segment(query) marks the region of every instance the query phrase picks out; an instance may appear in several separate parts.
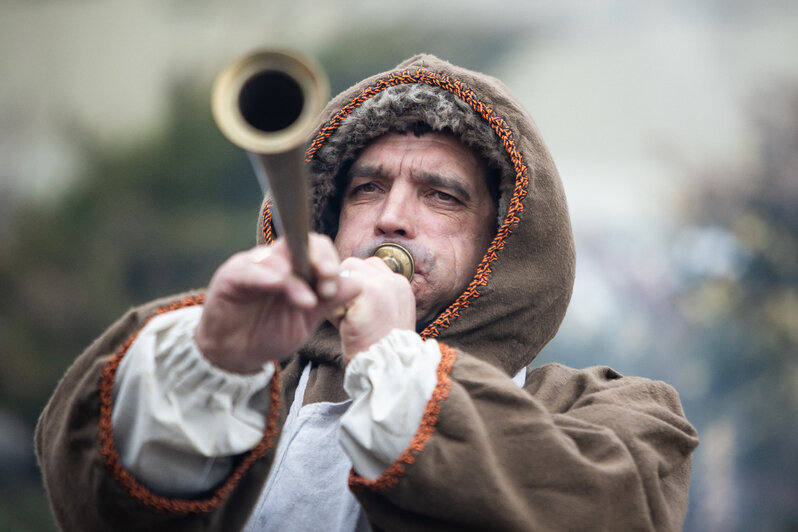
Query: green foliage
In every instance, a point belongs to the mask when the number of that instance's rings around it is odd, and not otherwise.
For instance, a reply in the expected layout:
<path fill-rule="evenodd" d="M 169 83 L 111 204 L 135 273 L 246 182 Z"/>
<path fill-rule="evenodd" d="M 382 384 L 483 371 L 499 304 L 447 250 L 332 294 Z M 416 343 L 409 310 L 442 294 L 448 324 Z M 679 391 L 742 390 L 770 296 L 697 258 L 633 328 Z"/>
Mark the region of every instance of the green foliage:
<path fill-rule="evenodd" d="M 184 86 L 173 89 L 172 112 L 163 130 L 130 146 L 112 147 L 93 139 L 81 139 L 89 167 L 65 197 L 53 205 L 30 205 L 19 214 L 0 262 L 0 316 L 0 343 L 4 358 L 4 371 L 0 373 L 0 402 L 11 404 L 32 424 L 60 375 L 85 346 L 129 307 L 163 295 L 204 286 L 219 263 L 232 253 L 253 245 L 260 192 L 245 155 L 222 137 L 211 120 L 206 94 L 194 94 Z"/>
<path fill-rule="evenodd" d="M 706 183 L 693 198 L 691 218 L 696 226 L 722 227 L 735 238 L 742 266 L 737 275 L 705 276 L 682 295 L 682 305 L 691 322 L 688 335 L 697 340 L 693 356 L 704 361 L 709 370 L 709 384 L 698 410 L 706 424 L 719 417 L 730 419 L 735 428 L 735 465 L 740 485 L 739 517 L 761 529 L 785 529 L 798 523 L 798 482 L 798 454 L 794 451 L 798 440 L 798 312 L 798 137 L 798 94 L 797 90 L 787 100 L 775 99 L 757 109 L 757 127 L 761 140 L 758 160 L 749 168 L 738 168 L 710 173 Z"/>
<path fill-rule="evenodd" d="M 11 485 L 0 485 L 0 530 L 19 532 L 39 532 L 54 531 L 58 529 L 53 520 L 49 508 L 45 493 L 41 488 L 41 480 L 37 477 L 23 478 Z"/>

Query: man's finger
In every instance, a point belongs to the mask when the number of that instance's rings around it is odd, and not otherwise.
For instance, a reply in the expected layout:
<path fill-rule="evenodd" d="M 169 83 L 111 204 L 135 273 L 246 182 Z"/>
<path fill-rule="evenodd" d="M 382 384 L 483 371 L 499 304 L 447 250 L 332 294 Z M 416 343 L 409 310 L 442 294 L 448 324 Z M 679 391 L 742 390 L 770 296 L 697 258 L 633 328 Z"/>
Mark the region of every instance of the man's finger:
<path fill-rule="evenodd" d="M 318 298 L 314 292 L 307 283 L 294 274 L 292 274 L 286 278 L 284 287 L 285 295 L 290 304 L 298 308 L 307 310 L 312 308 L 318 304 Z"/>
<path fill-rule="evenodd" d="M 315 289 L 320 298 L 327 299 L 334 297 L 337 290 L 337 274 L 339 266 L 339 260 L 337 252 L 331 240 L 326 235 L 311 234 L 309 240 L 309 253 L 311 262 L 316 278 Z"/>
<path fill-rule="evenodd" d="M 341 321 L 345 316 L 347 311 L 347 307 L 362 291 L 364 283 L 363 274 L 360 270 L 344 269 L 339 272 L 336 295 L 326 302 L 326 317 L 334 326 L 338 327 Z"/>

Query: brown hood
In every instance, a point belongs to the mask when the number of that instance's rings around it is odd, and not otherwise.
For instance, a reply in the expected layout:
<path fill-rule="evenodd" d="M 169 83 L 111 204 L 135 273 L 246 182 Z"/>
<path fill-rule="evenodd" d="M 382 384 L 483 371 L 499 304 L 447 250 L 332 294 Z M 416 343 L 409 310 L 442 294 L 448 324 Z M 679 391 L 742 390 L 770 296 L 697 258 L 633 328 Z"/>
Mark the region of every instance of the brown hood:
<path fill-rule="evenodd" d="M 531 117 L 503 84 L 495 78 L 458 67 L 430 55 L 418 55 L 401 63 L 394 70 L 367 78 L 333 98 L 322 113 L 321 124 L 307 152 L 312 178 L 315 230 L 330 233 L 329 209 L 336 187 L 335 174 L 358 150 L 343 151 L 340 147 L 351 141 L 360 147 L 381 132 L 370 125 L 359 129 L 372 132 L 370 138 L 354 138 L 352 123 L 360 119 L 357 109 L 368 106 L 368 101 L 400 86 L 425 85 L 444 91 L 458 106 L 473 110 L 476 123 L 462 124 L 456 133 L 489 160 L 504 156 L 499 204 L 501 216 L 497 233 L 466 290 L 422 332 L 422 336 L 436 339 L 493 363 L 512 374 L 529 364 L 556 332 L 566 311 L 573 285 L 575 258 L 572 232 L 563 188 L 553 161 Z M 323 358 L 334 357 L 338 346 L 334 329 L 324 326 L 307 347 Z M 260 243 L 272 239 L 271 215 L 266 202 L 261 219 Z M 495 142 L 486 147 L 478 132 L 479 128 L 495 136 Z"/>

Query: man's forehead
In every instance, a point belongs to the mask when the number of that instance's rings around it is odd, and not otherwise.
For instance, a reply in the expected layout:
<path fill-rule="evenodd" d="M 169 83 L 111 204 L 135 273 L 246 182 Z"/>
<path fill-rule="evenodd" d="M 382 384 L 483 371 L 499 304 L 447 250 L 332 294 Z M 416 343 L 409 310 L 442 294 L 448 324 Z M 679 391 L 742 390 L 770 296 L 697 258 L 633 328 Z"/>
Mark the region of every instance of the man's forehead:
<path fill-rule="evenodd" d="M 479 162 L 480 158 L 454 133 L 443 131 L 432 131 L 421 134 L 414 134 L 410 132 L 396 132 L 392 131 L 377 137 L 366 144 L 359 158 L 364 154 L 382 149 L 391 149 L 396 148 L 425 151 L 438 149 L 449 153 L 454 157 L 472 162 Z"/>
<path fill-rule="evenodd" d="M 414 180 L 428 181 L 433 180 L 458 181 L 478 186 L 484 179 L 487 164 L 455 135 L 436 132 L 426 133 L 420 136 L 392 132 L 371 141 L 351 166 L 347 175 L 348 181 L 357 177 L 395 177 L 395 173 L 401 170 L 407 156 L 411 156 L 411 165 L 407 169 Z"/>

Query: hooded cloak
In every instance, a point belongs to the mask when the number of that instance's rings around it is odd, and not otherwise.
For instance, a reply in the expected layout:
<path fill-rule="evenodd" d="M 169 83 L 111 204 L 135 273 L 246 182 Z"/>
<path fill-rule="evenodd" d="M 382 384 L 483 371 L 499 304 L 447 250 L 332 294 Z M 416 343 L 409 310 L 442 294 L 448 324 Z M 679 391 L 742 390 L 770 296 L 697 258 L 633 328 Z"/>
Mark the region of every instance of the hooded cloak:
<path fill-rule="evenodd" d="M 564 192 L 556 168 L 531 117 L 499 80 L 452 65 L 430 55 L 417 55 L 388 72 L 369 77 L 335 97 L 324 110 L 306 155 L 312 178 L 313 228 L 334 237 L 337 228 L 337 203 L 345 170 L 370 141 L 389 131 L 405 131 L 418 121 L 455 134 L 494 170 L 499 179 L 497 231 L 466 289 L 420 333 L 423 338 L 436 338 L 442 347 L 436 387 L 416 434 L 407 450 L 375 481 L 351 473 L 349 483 L 375 529 L 420 530 L 507 529 L 680 529 L 686 510 L 691 451 L 698 444 L 695 432 L 685 418 L 676 392 L 666 384 L 622 375 L 604 366 L 577 371 L 554 363 L 531 371 L 522 390 L 508 378 L 528 365 L 558 330 L 572 293 L 575 260 L 573 239 Z M 303 403 L 346 400 L 342 385 L 344 372 L 337 329 L 325 323 L 296 355 L 284 362 L 272 379 L 269 418 L 261 443 L 239 459 L 231 475 L 213 491 L 195 499 L 168 498 L 151 493 L 120 465 L 111 432 L 112 391 L 116 368 L 143 325 L 155 314 L 203 302 L 201 292 L 157 301 L 131 311 L 95 342 L 69 369 L 41 417 L 36 434 L 37 453 L 56 518 L 65 529 L 96 530 L 142 528 L 178 530 L 236 530 L 244 524 L 270 469 L 289 398 L 293 397 L 302 367 L 313 364 Z M 269 243 L 275 237 L 268 198 L 258 220 L 258 242 Z"/>

